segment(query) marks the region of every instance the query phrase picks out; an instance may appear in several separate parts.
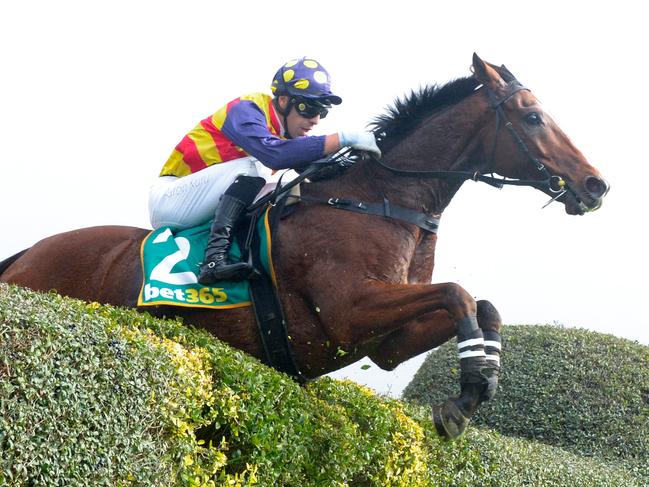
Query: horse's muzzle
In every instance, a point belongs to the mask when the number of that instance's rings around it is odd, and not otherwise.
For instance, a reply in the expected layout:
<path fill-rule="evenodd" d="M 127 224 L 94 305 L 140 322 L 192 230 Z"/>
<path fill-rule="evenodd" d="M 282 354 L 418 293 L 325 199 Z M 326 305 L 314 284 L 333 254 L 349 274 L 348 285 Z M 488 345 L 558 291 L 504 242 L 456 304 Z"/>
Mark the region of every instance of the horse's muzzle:
<path fill-rule="evenodd" d="M 583 181 L 583 183 L 578 185 L 568 184 L 566 194 L 560 200 L 564 202 L 567 213 L 573 215 L 580 215 L 597 210 L 602 206 L 604 196 L 608 193 L 610 186 L 604 179 L 594 176 L 587 176 Z"/>
<path fill-rule="evenodd" d="M 601 200 L 608 192 L 610 188 L 609 184 L 603 179 L 598 178 L 594 176 L 588 176 L 585 181 L 584 186 L 586 193 L 592 198 L 596 200 Z"/>

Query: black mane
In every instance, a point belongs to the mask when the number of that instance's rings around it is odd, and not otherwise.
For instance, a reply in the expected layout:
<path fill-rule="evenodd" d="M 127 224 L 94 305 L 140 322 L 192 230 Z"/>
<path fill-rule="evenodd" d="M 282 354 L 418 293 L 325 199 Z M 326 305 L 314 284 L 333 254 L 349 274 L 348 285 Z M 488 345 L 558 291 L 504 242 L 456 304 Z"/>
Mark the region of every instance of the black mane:
<path fill-rule="evenodd" d="M 425 119 L 447 107 L 454 105 L 472 94 L 480 84 L 473 76 L 453 80 L 441 86 L 436 84 L 423 87 L 418 92 L 413 91 L 402 99 L 396 99 L 392 107 L 387 107 L 385 113 L 376 117 L 370 124 L 371 129 L 377 134 L 377 143 L 384 154 L 398 143 L 420 123 Z M 350 166 L 337 164 L 329 167 L 324 167 L 318 172 L 308 178 L 312 181 L 317 181 L 335 178 L 346 172 Z"/>
<path fill-rule="evenodd" d="M 370 127 L 379 135 L 381 149 L 385 152 L 395 145 L 424 119 L 445 108 L 455 104 L 472 94 L 480 84 L 473 76 L 457 79 L 440 86 L 436 84 L 423 87 L 417 92 L 413 91 L 402 99 L 396 99 L 393 106 L 387 108 L 387 112 L 378 116 L 370 123 Z"/>

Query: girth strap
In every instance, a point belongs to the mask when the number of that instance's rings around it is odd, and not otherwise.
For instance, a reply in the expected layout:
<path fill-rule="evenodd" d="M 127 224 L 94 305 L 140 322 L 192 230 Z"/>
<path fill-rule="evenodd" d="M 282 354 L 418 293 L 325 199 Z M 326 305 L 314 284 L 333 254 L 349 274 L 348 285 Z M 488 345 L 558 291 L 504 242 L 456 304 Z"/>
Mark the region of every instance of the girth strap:
<path fill-rule="evenodd" d="M 295 361 L 287 329 L 287 323 L 277 291 L 270 275 L 266 273 L 261 263 L 259 252 L 259 235 L 253 231 L 252 238 L 247 239 L 253 266 L 258 271 L 256 276 L 249 281 L 251 298 L 260 336 L 264 351 L 264 358 L 263 362 L 279 371 L 287 374 L 301 384 L 307 383 L 307 379 L 300 371 Z M 282 208 L 287 200 L 283 199 L 278 204 L 279 206 L 275 212 L 271 211 L 269 215 L 270 232 L 273 237 L 277 236 L 276 230 Z M 254 226 L 259 215 L 263 216 L 265 210 L 261 208 L 252 215 L 252 226 Z"/>
<path fill-rule="evenodd" d="M 301 373 L 294 360 L 287 330 L 287 326 L 279 298 L 269 277 L 264 275 L 250 281 L 250 291 L 259 331 L 265 354 L 264 362 L 279 371 L 286 373 L 300 383 L 306 383 L 306 379 Z"/>
<path fill-rule="evenodd" d="M 299 196 L 302 201 L 326 204 L 335 208 L 358 213 L 380 216 L 402 221 L 413 224 L 426 231 L 435 234 L 439 225 L 439 218 L 431 216 L 421 212 L 391 204 L 386 197 L 383 198 L 383 203 L 369 203 L 355 200 L 336 198 L 331 198 L 325 200 L 303 196 Z"/>

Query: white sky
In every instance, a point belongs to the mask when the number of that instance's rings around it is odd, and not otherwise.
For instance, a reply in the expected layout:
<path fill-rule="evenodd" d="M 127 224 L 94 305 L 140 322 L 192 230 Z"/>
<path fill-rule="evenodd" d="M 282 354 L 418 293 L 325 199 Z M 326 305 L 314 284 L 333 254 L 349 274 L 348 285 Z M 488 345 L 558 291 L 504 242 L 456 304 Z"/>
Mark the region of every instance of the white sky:
<path fill-rule="evenodd" d="M 491 299 L 507 323 L 559 323 L 587 328 L 649 343 L 646 276 L 649 270 L 645 208 L 649 173 L 646 146 L 649 110 L 645 89 L 647 28 L 638 2 L 578 3 L 548 1 L 534 5 L 509 0 L 487 5 L 483 2 L 347 1 L 308 2 L 128 1 L 25 1 L 0 3 L 0 204 L 2 219 L 0 259 L 10 255 L 51 234 L 86 226 L 116 224 L 148 227 L 147 190 L 176 143 L 196 123 L 234 97 L 250 91 L 266 91 L 276 69 L 287 59 L 307 55 L 320 60 L 333 75 L 334 90 L 345 100 L 322 124 L 321 134 L 365 125 L 396 97 L 422 85 L 468 75 L 472 52 L 493 63 L 504 64 L 537 95 L 569 136 L 613 186 L 601 211 L 581 217 L 569 217 L 557 203 L 541 211 L 548 197 L 527 187 L 500 190 L 467 182 L 443 216 L 436 259 L 434 282 L 455 281 L 477 297 Z M 374 366 L 363 372 L 360 362 L 338 373 L 397 396 L 424 359 L 422 355 L 388 374 Z"/>

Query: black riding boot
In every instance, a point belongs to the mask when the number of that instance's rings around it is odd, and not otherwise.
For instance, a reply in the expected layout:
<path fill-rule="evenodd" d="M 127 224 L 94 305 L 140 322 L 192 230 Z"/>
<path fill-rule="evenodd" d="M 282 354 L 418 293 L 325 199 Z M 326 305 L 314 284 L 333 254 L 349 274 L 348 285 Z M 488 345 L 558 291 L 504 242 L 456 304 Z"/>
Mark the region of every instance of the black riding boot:
<path fill-rule="evenodd" d="M 242 280 L 247 278 L 252 270 L 248 263 L 241 262 L 230 263 L 228 259 L 228 251 L 231 246 L 233 235 L 233 230 L 239 218 L 249 204 L 250 205 L 265 182 L 263 178 L 246 176 L 239 176 L 226 191 L 221 198 L 217 206 L 203 263 L 200 268 L 198 280 L 201 284 L 211 284 L 220 280 Z"/>

